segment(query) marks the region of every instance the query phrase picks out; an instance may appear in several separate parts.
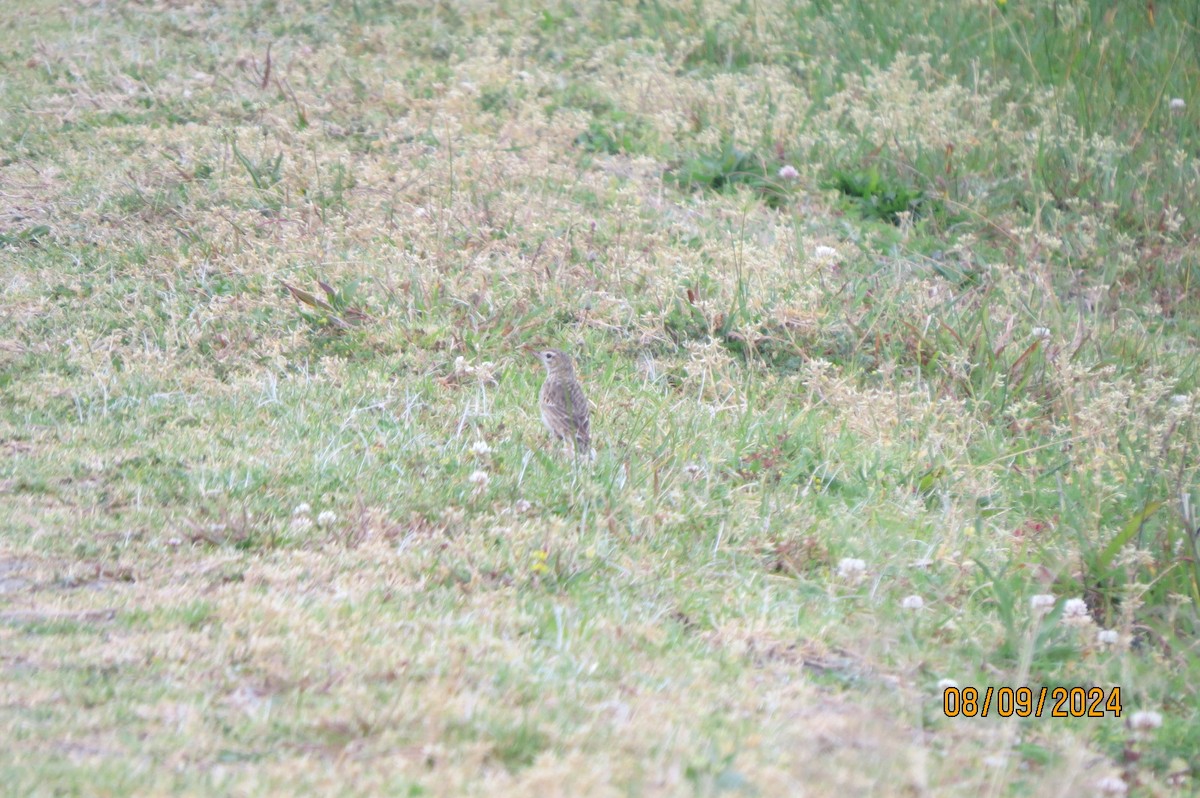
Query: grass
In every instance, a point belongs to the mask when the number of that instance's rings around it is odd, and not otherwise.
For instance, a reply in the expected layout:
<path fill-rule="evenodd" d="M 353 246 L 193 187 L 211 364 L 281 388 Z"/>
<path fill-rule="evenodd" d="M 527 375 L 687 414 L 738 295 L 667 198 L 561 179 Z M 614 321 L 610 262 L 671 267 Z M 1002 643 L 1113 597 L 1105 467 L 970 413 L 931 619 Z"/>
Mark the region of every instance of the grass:
<path fill-rule="evenodd" d="M 212 7 L 80 5 L 69 13 L 22 0 L 0 39 L 0 213 L 0 771 L 11 794 L 794 794 L 962 795 L 1191 794 L 1196 766 L 1200 554 L 1196 551 L 1200 144 L 1200 19 L 1185 4 L 829 2 L 446 4 L 231 2 Z M 1120 687 L 1121 718 L 947 718 L 942 691 L 970 687 Z M 572 351 L 593 406 L 594 464 L 571 464 L 549 445 L 533 403 L 542 377 L 532 351 L 550 344 Z"/>

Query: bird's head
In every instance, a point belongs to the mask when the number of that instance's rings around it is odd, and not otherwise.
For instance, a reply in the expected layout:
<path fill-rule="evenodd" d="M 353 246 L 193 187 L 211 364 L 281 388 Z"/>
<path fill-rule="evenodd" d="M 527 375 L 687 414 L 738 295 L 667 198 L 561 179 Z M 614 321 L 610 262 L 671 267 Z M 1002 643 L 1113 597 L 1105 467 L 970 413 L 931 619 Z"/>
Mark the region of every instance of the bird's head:
<path fill-rule="evenodd" d="M 554 349 L 539 350 L 536 354 L 537 358 L 543 363 L 548 373 L 553 374 L 570 374 L 574 372 L 570 358 L 565 353 L 560 350 Z"/>

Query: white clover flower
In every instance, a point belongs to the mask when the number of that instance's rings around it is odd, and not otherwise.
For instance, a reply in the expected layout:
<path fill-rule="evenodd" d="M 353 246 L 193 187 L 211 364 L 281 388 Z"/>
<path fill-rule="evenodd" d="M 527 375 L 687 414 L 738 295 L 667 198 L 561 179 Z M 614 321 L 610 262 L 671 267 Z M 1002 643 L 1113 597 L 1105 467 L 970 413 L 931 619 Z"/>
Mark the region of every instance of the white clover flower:
<path fill-rule="evenodd" d="M 948 689 L 956 689 L 959 685 L 954 679 L 944 678 L 938 681 L 937 686 L 938 692 L 941 693 Z"/>
<path fill-rule="evenodd" d="M 479 382 L 490 383 L 495 382 L 495 363 L 491 361 L 485 361 L 472 368 Z"/>
<path fill-rule="evenodd" d="M 1044 614 L 1050 611 L 1056 605 L 1056 600 L 1054 596 L 1049 594 L 1038 594 L 1030 597 L 1030 608 L 1037 614 Z"/>
<path fill-rule="evenodd" d="M 1064 605 L 1063 620 L 1065 624 L 1073 626 L 1085 626 L 1093 622 L 1085 601 L 1081 598 L 1073 598 L 1067 600 Z"/>
<path fill-rule="evenodd" d="M 1126 784 L 1120 777 L 1114 776 L 1108 776 L 1098 780 L 1095 785 L 1098 794 L 1104 796 L 1122 796 L 1126 794 L 1128 789 Z"/>
<path fill-rule="evenodd" d="M 337 514 L 330 510 L 323 510 L 317 517 L 316 522 L 319 527 L 328 528 L 337 522 L 338 518 Z"/>
<path fill-rule="evenodd" d="M 1102 629 L 1097 632 L 1097 641 L 1100 645 L 1107 646 L 1116 646 L 1119 642 L 1120 638 L 1119 634 L 1116 630 L 1108 629 Z"/>
<path fill-rule="evenodd" d="M 514 503 L 514 508 L 517 513 L 527 513 L 532 507 L 532 503 L 524 499 L 519 499 Z"/>
<path fill-rule="evenodd" d="M 780 168 L 778 172 L 778 176 L 783 179 L 792 180 L 799 178 L 799 173 L 797 169 L 789 163 Z"/>
<path fill-rule="evenodd" d="M 1169 105 L 1170 110 L 1177 113 L 1184 111 L 1186 107 L 1186 102 L 1181 98 L 1176 97 L 1170 100 Z"/>
<path fill-rule="evenodd" d="M 309 530 L 313 525 L 313 521 L 309 516 L 303 515 L 298 515 L 293 517 L 290 526 L 293 531 L 301 532 Z"/>
<path fill-rule="evenodd" d="M 1129 720 L 1130 727 L 1136 731 L 1150 731 L 1158 728 L 1162 726 L 1163 720 L 1162 716 L 1159 712 L 1150 710 L 1141 710 L 1132 714 Z"/>
<path fill-rule="evenodd" d="M 1056 598 L 1048 593 L 1040 593 L 1030 597 L 1030 608 L 1033 612 L 1042 616 L 1054 609 L 1054 605 L 1058 603 Z"/>
<path fill-rule="evenodd" d="M 478 382 L 485 383 L 495 382 L 495 363 L 490 361 L 474 364 L 467 361 L 465 357 L 460 355 L 456 357 L 453 366 L 453 373 L 456 378 L 462 379 L 473 376 Z"/>
<path fill-rule="evenodd" d="M 471 448 L 472 453 L 478 456 L 484 456 L 488 454 L 492 451 L 490 446 L 484 440 L 479 440 L 474 443 Z"/>
<path fill-rule="evenodd" d="M 1043 339 L 1049 339 L 1051 336 L 1051 331 L 1048 327 L 1038 327 L 1031 328 L 1031 335 L 1036 338 Z"/>
<path fill-rule="evenodd" d="M 866 572 L 866 565 L 864 560 L 855 558 L 844 558 L 839 561 L 837 573 L 840 578 L 850 580 L 859 578 Z"/>
<path fill-rule="evenodd" d="M 293 516 L 307 515 L 311 514 L 312 507 L 306 502 L 302 502 L 295 507 L 292 512 Z"/>
<path fill-rule="evenodd" d="M 820 260 L 832 260 L 838 256 L 838 252 L 835 248 L 825 245 L 819 245 L 814 248 L 813 252 L 813 256 Z"/>
<path fill-rule="evenodd" d="M 923 608 L 924 604 L 922 597 L 914 594 L 905 597 L 901 602 L 901 606 L 903 609 L 914 610 L 919 610 Z"/>
<path fill-rule="evenodd" d="M 480 489 L 484 488 L 490 480 L 489 474 L 483 470 L 476 470 L 468 476 L 468 481 Z"/>

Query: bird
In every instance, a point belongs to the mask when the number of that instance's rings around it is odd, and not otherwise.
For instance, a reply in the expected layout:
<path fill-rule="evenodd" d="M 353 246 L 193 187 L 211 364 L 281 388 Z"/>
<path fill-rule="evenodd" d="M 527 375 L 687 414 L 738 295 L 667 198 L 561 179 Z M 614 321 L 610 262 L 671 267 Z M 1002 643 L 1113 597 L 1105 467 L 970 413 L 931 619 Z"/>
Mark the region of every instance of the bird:
<path fill-rule="evenodd" d="M 538 351 L 537 356 L 546 368 L 547 377 L 540 390 L 540 408 L 543 421 L 554 437 L 565 442 L 578 455 L 589 455 L 591 442 L 588 404 L 582 388 L 576 377 L 573 364 L 569 356 L 557 348 Z"/>

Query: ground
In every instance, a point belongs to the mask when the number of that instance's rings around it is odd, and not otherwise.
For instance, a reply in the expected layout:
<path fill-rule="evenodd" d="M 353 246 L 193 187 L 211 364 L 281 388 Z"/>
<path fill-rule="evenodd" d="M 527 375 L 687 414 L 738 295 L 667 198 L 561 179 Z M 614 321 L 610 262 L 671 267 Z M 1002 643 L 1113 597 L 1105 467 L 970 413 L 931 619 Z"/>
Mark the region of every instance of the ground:
<path fill-rule="evenodd" d="M 0 28 L 0 366 L 0 773 L 10 794 L 773 795 L 1190 795 L 1198 746 L 1197 370 L 1200 309 L 1200 8 L 1162 2 L 906 0 L 875 6 L 835 0 L 382 3 L 12 1 Z M 548 438 L 536 405 L 543 371 L 533 352 L 550 345 L 570 352 L 590 402 L 596 459 L 573 461 Z M 1042 705 L 1006 706 L 1024 685 Z"/>

